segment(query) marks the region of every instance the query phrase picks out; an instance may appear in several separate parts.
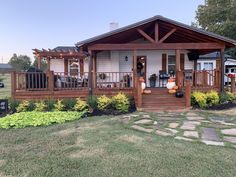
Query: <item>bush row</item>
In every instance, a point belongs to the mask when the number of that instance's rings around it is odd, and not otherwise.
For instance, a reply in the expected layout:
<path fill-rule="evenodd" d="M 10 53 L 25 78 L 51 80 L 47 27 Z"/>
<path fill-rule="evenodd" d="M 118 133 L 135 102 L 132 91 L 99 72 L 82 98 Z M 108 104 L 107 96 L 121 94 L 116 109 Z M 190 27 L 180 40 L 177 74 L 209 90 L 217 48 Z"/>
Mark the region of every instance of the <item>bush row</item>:
<path fill-rule="evenodd" d="M 215 91 L 211 91 L 206 93 L 198 91 L 196 91 L 192 93 L 191 98 L 191 102 L 192 106 L 196 107 L 205 108 L 213 106 L 220 104 L 224 104 L 226 103 L 233 102 L 235 99 L 235 95 L 229 92 L 224 92 L 219 94 L 219 93 Z"/>
<path fill-rule="evenodd" d="M 86 101 L 81 100 L 80 98 L 74 99 L 51 100 L 31 101 L 16 101 L 10 100 L 9 103 L 10 110 L 13 112 L 18 112 L 36 111 L 40 112 L 53 111 L 79 111 L 77 112 L 86 111 L 98 113 L 125 113 L 135 109 L 134 103 L 134 99 L 130 97 L 128 97 L 124 94 L 123 93 L 119 93 L 111 98 L 110 98 L 104 95 L 102 96 L 97 97 L 93 96 L 89 96 Z"/>

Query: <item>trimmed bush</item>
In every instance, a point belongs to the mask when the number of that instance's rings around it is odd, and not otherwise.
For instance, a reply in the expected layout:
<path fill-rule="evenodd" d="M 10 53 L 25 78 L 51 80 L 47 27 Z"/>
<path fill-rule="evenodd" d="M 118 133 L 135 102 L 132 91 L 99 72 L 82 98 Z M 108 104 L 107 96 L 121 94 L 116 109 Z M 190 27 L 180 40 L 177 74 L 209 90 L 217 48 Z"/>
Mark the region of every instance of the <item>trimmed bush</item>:
<path fill-rule="evenodd" d="M 112 100 L 106 96 L 104 95 L 97 98 L 98 109 L 101 111 L 105 111 L 108 110 L 111 106 Z"/>
<path fill-rule="evenodd" d="M 34 110 L 39 112 L 43 112 L 46 111 L 47 107 L 47 106 L 44 101 L 38 101 L 40 102 L 36 102 L 35 105 L 35 109 Z"/>
<path fill-rule="evenodd" d="M 128 98 L 125 94 L 121 93 L 118 93 L 118 94 L 112 97 L 112 107 L 119 112 L 122 113 L 128 112 L 130 105 L 129 99 Z"/>
<path fill-rule="evenodd" d="M 24 112 L 29 111 L 30 102 L 25 100 L 21 102 L 20 103 L 17 107 L 16 110 L 19 114 L 19 112 Z"/>
<path fill-rule="evenodd" d="M 231 102 L 236 99 L 236 98 L 234 94 L 230 92 L 224 92 L 220 94 L 219 97 L 219 102 L 222 104 L 226 103 Z"/>
<path fill-rule="evenodd" d="M 32 126 L 47 126 L 56 123 L 63 123 L 67 121 L 76 120 L 80 119 L 84 114 L 84 112 L 38 112 L 32 111 L 34 112 L 24 112 L 12 114 L 0 119 L 0 128 L 6 129 L 13 128 L 22 128 Z"/>
<path fill-rule="evenodd" d="M 74 106 L 74 110 L 76 111 L 80 111 L 78 112 L 86 110 L 88 107 L 87 103 L 79 98 L 76 99 L 76 104 Z"/>
<path fill-rule="evenodd" d="M 97 97 L 93 96 L 89 96 L 87 99 L 87 102 L 88 106 L 94 110 L 98 109 L 97 108 Z"/>
<path fill-rule="evenodd" d="M 218 104 L 219 102 L 219 97 L 218 92 L 214 91 L 209 91 L 211 92 L 206 93 L 207 105 L 208 106 L 213 106 Z"/>
<path fill-rule="evenodd" d="M 192 105 L 196 105 L 200 107 L 200 108 L 204 108 L 207 107 L 207 98 L 206 94 L 198 91 L 194 92 L 193 92 L 191 96 L 191 103 Z"/>
<path fill-rule="evenodd" d="M 20 103 L 20 101 L 15 100 L 11 99 L 7 100 L 9 101 L 9 109 L 14 112 L 18 111 L 16 110 Z"/>
<path fill-rule="evenodd" d="M 45 103 L 47 106 L 47 110 L 45 111 L 53 111 L 54 109 L 54 105 L 56 102 L 56 100 L 54 100 L 48 99 L 50 100 L 46 100 Z"/>
<path fill-rule="evenodd" d="M 54 105 L 54 111 L 64 111 L 65 107 L 62 101 L 63 100 L 57 100 L 55 104 Z"/>
<path fill-rule="evenodd" d="M 71 110 L 72 111 L 73 110 L 76 103 L 76 99 L 65 99 L 62 101 L 64 106 L 65 106 L 64 109 L 68 111 Z"/>

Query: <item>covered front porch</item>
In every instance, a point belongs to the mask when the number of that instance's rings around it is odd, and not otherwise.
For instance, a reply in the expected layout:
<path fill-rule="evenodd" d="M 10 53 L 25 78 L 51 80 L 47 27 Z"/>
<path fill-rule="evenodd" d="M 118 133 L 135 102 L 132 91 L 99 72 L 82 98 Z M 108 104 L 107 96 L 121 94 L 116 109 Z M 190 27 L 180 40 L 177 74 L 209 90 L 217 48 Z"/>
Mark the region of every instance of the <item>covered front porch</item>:
<path fill-rule="evenodd" d="M 38 59 L 39 67 L 42 60 L 47 60 L 48 64 L 47 71 L 43 72 L 24 72 L 12 74 L 12 97 L 18 99 L 33 99 L 50 98 L 54 99 L 59 98 L 65 98 L 80 97 L 85 98 L 89 95 L 112 95 L 121 91 L 135 97 L 137 107 L 142 107 L 144 99 L 142 90 L 144 81 L 146 88 L 166 88 L 166 83 L 171 76 L 174 79 L 179 89 L 185 92 L 186 106 L 189 106 L 191 90 L 199 90 L 206 91 L 212 89 L 223 91 L 224 87 L 224 50 L 235 45 L 232 40 L 197 29 L 159 16 L 151 18 L 117 30 L 77 43 L 75 47 L 59 47 L 49 50 L 41 49 L 43 50 L 34 49 L 34 54 Z M 205 54 L 216 51 L 220 53 L 215 70 L 209 70 L 197 71 L 197 59 L 199 54 Z M 162 90 L 152 90 L 155 97 L 154 102 L 157 103 L 161 94 L 166 92 Z M 175 100 L 177 103 L 181 100 Z"/>

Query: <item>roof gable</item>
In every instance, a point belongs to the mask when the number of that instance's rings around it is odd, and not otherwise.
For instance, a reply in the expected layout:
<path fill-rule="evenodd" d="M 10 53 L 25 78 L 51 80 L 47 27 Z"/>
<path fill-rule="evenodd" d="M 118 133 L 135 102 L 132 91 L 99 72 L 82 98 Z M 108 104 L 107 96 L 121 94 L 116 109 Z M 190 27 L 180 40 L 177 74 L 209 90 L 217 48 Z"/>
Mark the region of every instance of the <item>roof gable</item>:
<path fill-rule="evenodd" d="M 76 44 L 78 47 L 83 46 L 85 46 L 97 43 L 97 42 L 102 43 L 111 43 L 109 42 L 113 41 L 116 43 L 124 43 L 128 42 L 125 40 L 130 40 L 130 41 L 138 39 L 138 37 L 141 37 L 139 33 L 137 32 L 136 28 L 141 28 L 147 31 L 149 31 L 149 35 L 151 36 L 153 35 L 151 30 L 150 30 L 153 23 L 157 22 L 161 24 L 161 25 L 165 24 L 165 27 L 162 27 L 160 31 L 160 35 L 163 36 L 168 33 L 168 27 L 174 26 L 178 28 L 176 34 L 172 36 L 166 41 L 167 43 L 173 41 L 184 40 L 183 42 L 187 42 L 193 40 L 193 41 L 197 38 L 202 40 L 206 40 L 222 42 L 226 43 L 226 47 L 232 47 L 236 45 L 236 41 L 204 30 L 184 24 L 161 16 L 154 16 L 154 17 L 135 23 L 104 34 L 79 42 Z M 180 30 L 186 30 L 186 33 L 182 31 Z"/>

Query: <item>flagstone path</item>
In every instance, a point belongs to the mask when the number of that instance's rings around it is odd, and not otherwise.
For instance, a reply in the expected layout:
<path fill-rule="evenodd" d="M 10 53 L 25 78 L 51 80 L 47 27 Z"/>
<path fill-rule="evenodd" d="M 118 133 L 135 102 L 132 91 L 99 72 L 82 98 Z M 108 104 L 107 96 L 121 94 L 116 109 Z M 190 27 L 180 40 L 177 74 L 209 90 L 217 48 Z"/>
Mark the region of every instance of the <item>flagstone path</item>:
<path fill-rule="evenodd" d="M 154 113 L 137 112 L 136 114 L 126 115 L 122 117 L 122 122 L 129 125 L 132 129 L 146 133 L 151 133 L 157 136 L 172 137 L 177 140 L 187 141 L 192 142 L 201 142 L 207 145 L 222 146 L 228 146 L 236 148 L 236 118 L 232 119 L 226 119 L 229 117 L 220 117 L 217 115 L 212 114 L 210 115 L 206 114 L 196 111 L 188 111 L 190 112 L 178 113 L 174 113 L 166 112 L 154 114 Z"/>

